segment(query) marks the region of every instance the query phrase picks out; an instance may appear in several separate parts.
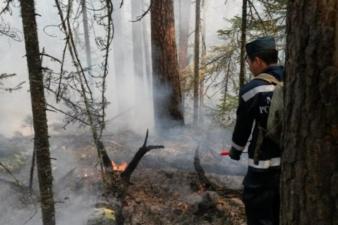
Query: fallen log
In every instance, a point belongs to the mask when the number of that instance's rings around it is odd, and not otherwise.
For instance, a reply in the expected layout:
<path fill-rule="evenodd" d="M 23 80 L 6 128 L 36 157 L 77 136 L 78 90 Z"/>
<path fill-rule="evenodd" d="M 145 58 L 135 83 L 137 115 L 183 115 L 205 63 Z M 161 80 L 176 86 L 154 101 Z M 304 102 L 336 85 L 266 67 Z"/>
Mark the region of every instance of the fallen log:
<path fill-rule="evenodd" d="M 224 197 L 230 198 L 234 198 L 235 197 L 240 198 L 242 195 L 242 191 L 240 190 L 231 189 L 226 187 L 221 186 L 213 182 L 206 176 L 205 171 L 201 165 L 199 154 L 199 147 L 197 147 L 194 157 L 194 165 L 195 171 L 196 171 L 199 178 L 200 183 L 208 190 L 217 192 L 218 194 Z"/>

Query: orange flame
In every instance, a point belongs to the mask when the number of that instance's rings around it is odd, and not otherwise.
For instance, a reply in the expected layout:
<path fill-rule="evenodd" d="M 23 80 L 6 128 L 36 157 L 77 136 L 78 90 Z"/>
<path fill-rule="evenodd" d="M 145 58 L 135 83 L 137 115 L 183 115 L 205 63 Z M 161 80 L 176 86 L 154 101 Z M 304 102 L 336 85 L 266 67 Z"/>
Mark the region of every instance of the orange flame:
<path fill-rule="evenodd" d="M 125 171 L 126 167 L 127 169 L 128 164 L 125 162 L 121 162 L 123 163 L 118 164 L 113 161 L 112 160 L 112 165 L 113 171 L 117 171 L 121 172 Z"/>

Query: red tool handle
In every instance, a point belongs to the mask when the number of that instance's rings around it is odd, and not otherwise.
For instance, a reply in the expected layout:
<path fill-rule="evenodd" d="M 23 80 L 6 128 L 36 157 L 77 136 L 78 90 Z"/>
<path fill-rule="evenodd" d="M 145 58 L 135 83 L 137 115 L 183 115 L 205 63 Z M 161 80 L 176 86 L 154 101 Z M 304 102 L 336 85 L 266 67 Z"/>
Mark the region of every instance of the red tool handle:
<path fill-rule="evenodd" d="M 229 150 L 225 149 L 222 149 L 220 153 L 221 156 L 228 156 L 230 154 Z"/>

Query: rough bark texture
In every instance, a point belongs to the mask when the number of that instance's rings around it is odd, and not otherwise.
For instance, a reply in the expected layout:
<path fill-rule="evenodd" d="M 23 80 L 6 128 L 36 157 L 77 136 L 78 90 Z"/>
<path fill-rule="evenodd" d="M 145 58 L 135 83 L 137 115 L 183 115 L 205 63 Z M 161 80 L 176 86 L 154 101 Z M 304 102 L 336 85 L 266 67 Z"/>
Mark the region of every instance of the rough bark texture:
<path fill-rule="evenodd" d="M 193 121 L 194 125 L 197 125 L 199 114 L 198 116 L 199 100 L 199 85 L 200 79 L 199 68 L 200 56 L 199 58 L 200 46 L 200 0 L 196 0 L 196 4 L 195 23 L 195 35 L 194 56 L 194 88 L 193 97 L 194 95 L 193 104 L 194 112 Z"/>
<path fill-rule="evenodd" d="M 247 0 L 243 0 L 242 11 L 242 16 L 241 35 L 241 44 L 240 63 L 240 68 L 239 81 L 239 85 L 241 88 L 244 84 L 245 78 L 245 51 L 246 37 L 247 19 Z"/>
<path fill-rule="evenodd" d="M 49 146 L 47 121 L 46 112 L 46 104 L 44 95 L 43 80 L 43 76 L 41 68 L 41 64 L 38 37 L 35 16 L 34 0 L 21 0 L 21 10 L 25 43 L 28 69 L 29 71 L 29 77 L 31 98 L 33 119 L 34 135 L 34 148 L 36 151 L 37 166 L 40 192 L 42 219 L 44 225 L 55 225 L 55 213 L 52 186 L 52 179 L 53 181 L 51 166 Z"/>
<path fill-rule="evenodd" d="M 287 48 L 287 66 L 285 106 L 284 149 L 282 163 L 281 198 L 281 225 L 338 225 L 338 113 L 338 1 L 332 0 L 325 1 L 319 0 L 291 0 L 288 5 Z"/>
<path fill-rule="evenodd" d="M 173 0 L 152 0 L 151 19 L 151 29 L 152 51 L 153 70 L 154 98 L 154 105 L 155 117 L 157 122 L 157 126 L 162 125 L 168 125 L 175 121 L 179 124 L 184 124 L 181 103 L 182 100 L 178 67 L 177 55 L 175 37 L 175 31 L 173 9 Z"/>

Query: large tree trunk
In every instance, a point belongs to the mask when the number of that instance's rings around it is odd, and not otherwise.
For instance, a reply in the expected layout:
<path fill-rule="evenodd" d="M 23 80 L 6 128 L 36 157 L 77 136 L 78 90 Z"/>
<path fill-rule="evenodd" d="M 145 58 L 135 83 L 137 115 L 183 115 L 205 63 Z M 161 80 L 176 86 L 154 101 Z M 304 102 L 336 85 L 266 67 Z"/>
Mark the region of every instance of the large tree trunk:
<path fill-rule="evenodd" d="M 47 121 L 46 112 L 46 103 L 44 95 L 43 76 L 41 68 L 41 64 L 38 37 L 35 16 L 34 0 L 20 0 L 23 27 L 25 42 L 27 61 L 28 66 L 31 98 L 33 119 L 34 135 L 34 148 L 36 151 L 37 166 L 40 192 L 42 219 L 44 225 L 55 225 L 55 213 L 52 186 L 52 179 L 53 181 L 51 166 L 49 146 Z"/>
<path fill-rule="evenodd" d="M 176 124 L 182 125 L 184 123 L 181 105 L 181 92 L 179 75 L 175 37 L 175 31 L 173 9 L 173 0 L 152 0 L 151 19 L 151 31 L 153 67 L 154 101 L 154 107 L 156 123 L 157 126 Z"/>
<path fill-rule="evenodd" d="M 240 89 L 244 84 L 245 78 L 245 47 L 246 41 L 247 15 L 247 0 L 243 0 L 242 11 L 242 15 L 241 34 L 241 43 L 240 62 L 240 68 L 239 81 L 239 85 Z"/>
<path fill-rule="evenodd" d="M 291 0 L 288 5 L 287 48 L 287 59 L 285 109 L 284 136 L 283 140 L 284 148 L 282 160 L 281 201 L 281 225 L 338 225 L 338 219 L 338 115 L 338 12 L 338 1 L 306 0 Z"/>
<path fill-rule="evenodd" d="M 194 56 L 194 86 L 193 84 L 194 89 L 193 94 L 193 122 L 195 126 L 196 124 L 197 126 L 199 114 L 198 116 L 199 109 L 198 111 L 199 105 L 199 85 L 200 81 L 199 70 L 199 63 L 200 59 L 199 55 L 200 49 L 200 0 L 196 0 L 196 4 L 195 23 L 195 35 Z"/>

